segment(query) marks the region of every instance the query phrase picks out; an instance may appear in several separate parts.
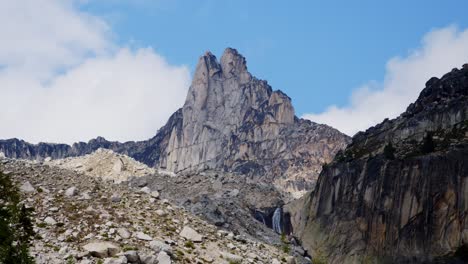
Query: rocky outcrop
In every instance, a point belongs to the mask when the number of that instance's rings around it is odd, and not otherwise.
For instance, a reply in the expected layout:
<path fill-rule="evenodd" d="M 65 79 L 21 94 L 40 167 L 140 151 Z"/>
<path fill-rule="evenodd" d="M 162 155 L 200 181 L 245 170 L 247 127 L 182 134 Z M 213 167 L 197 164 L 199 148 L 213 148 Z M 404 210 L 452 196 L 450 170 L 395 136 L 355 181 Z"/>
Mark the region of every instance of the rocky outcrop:
<path fill-rule="evenodd" d="M 356 135 L 345 151 L 338 153 L 333 162 L 325 167 L 320 176 L 315 189 L 301 200 L 287 206 L 291 215 L 295 234 L 312 255 L 332 263 L 361 263 L 365 261 L 388 261 L 392 263 L 442 262 L 459 260 L 467 262 L 468 250 L 468 224 L 466 216 L 468 212 L 468 64 L 460 70 L 455 69 L 441 78 L 433 78 L 427 82 L 417 101 L 409 106 L 406 112 L 394 120 L 387 120 L 376 126 Z"/>
<path fill-rule="evenodd" d="M 96 177 L 116 183 L 127 181 L 131 177 L 138 177 L 156 174 L 154 169 L 147 166 L 125 155 L 119 154 L 107 149 L 100 148 L 93 153 L 77 157 L 71 157 L 63 159 L 49 160 L 48 158 L 43 162 L 48 165 L 72 170 L 83 173 L 89 176 Z"/>
<path fill-rule="evenodd" d="M 273 91 L 266 81 L 257 79 L 248 72 L 245 58 L 234 49 L 227 48 L 219 61 L 215 56 L 208 52 L 200 58 L 184 106 L 171 116 L 167 124 L 159 130 L 156 136 L 146 141 L 120 143 L 98 138 L 87 143 L 76 143 L 71 146 L 60 144 L 43 144 L 33 145 L 16 139 L 0 141 L 0 151 L 8 157 L 16 158 L 41 159 L 46 157 L 59 158 L 88 154 L 99 148 L 107 148 L 127 155 L 150 166 L 174 172 L 196 172 L 206 170 L 228 171 L 251 176 L 257 182 L 273 183 L 283 193 L 298 197 L 314 185 L 323 163 L 330 162 L 337 151 L 345 147 L 350 140 L 347 136 L 332 128 L 295 117 L 290 98 L 281 91 Z"/>

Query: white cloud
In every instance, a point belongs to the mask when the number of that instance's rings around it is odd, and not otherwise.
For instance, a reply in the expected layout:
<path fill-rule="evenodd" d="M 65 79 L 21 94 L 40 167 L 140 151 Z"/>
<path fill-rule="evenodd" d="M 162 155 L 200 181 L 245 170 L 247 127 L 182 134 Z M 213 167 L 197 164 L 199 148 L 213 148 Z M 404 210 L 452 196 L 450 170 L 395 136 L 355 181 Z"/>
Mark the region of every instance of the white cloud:
<path fill-rule="evenodd" d="M 184 66 L 172 66 L 150 48 L 134 50 L 118 46 L 111 40 L 112 33 L 108 25 L 98 17 L 78 11 L 76 1 L 56 0 L 18 0 L 12 1 L 0 0 L 0 37 L 0 100 L 2 107 L 0 114 L 0 138 L 18 137 L 33 142 L 72 142 L 88 140 L 97 136 L 103 136 L 109 139 L 122 141 L 147 139 L 155 134 L 157 129 L 164 125 L 171 113 L 183 104 L 190 79 L 189 70 Z"/>
<path fill-rule="evenodd" d="M 455 67 L 459 67 L 468 62 L 468 30 L 461 31 L 454 26 L 450 26 L 445 28 L 433 30 L 424 36 L 421 47 L 413 51 L 407 57 L 398 57 L 390 59 L 386 66 L 386 73 L 383 82 L 371 82 L 353 91 L 347 106 L 341 107 L 333 105 L 321 113 L 306 114 L 302 117 L 320 123 L 324 123 L 334 127 L 347 134 L 352 135 L 359 131 L 364 130 L 382 121 L 386 118 L 393 118 L 404 112 L 409 104 L 416 100 L 420 92 L 424 88 L 425 82 L 434 76 L 440 77 Z"/>

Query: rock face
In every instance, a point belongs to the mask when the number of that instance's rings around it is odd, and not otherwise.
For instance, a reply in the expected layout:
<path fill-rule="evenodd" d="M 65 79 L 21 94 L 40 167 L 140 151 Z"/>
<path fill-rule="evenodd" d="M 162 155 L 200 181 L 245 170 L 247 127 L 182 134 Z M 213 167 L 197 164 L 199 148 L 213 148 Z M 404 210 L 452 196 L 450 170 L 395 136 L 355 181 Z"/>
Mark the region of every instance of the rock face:
<path fill-rule="evenodd" d="M 286 206 L 291 213 L 295 233 L 312 255 L 332 263 L 361 263 L 366 260 L 390 261 L 389 263 L 411 263 L 431 261 L 467 261 L 468 235 L 468 145 L 468 66 L 460 70 L 455 69 L 440 79 L 433 78 L 427 82 L 417 101 L 409 106 L 406 112 L 394 120 L 388 120 L 355 136 L 345 151 L 338 153 L 333 162 L 322 171 L 314 191 L 305 196 L 302 200 Z"/>
<path fill-rule="evenodd" d="M 146 141 L 120 143 L 98 138 L 87 143 L 80 142 L 71 146 L 60 144 L 42 144 L 34 145 L 15 139 L 0 141 L 0 151 L 13 158 L 42 159 L 46 157 L 59 158 L 88 154 L 100 147 L 110 149 L 127 155 L 150 166 L 175 172 L 195 172 L 209 169 L 233 172 L 248 175 L 255 175 L 255 181 L 273 183 L 281 191 L 297 197 L 313 186 L 321 169 L 321 164 L 331 161 L 335 153 L 346 146 L 349 141 L 347 136 L 332 128 L 295 117 L 290 98 L 281 91 L 273 91 L 266 81 L 257 79 L 248 72 L 245 58 L 234 49 L 227 48 L 219 61 L 209 52 L 200 58 L 184 106 L 171 116 L 167 124 L 159 130 L 156 136 Z"/>
<path fill-rule="evenodd" d="M 246 60 L 236 50 L 228 48 L 222 56 L 220 62 L 209 52 L 200 58 L 182 112 L 182 124 L 172 129 L 166 150 L 159 162 L 159 166 L 175 172 L 214 169 L 219 169 L 254 175 L 267 182 L 274 182 L 277 188 L 285 192 L 296 193 L 310 187 L 314 179 L 319 173 L 321 164 L 330 160 L 337 151 L 346 145 L 347 137 L 332 128 L 296 118 L 290 98 L 280 91 L 273 91 L 266 81 L 256 79 L 247 71 Z"/>

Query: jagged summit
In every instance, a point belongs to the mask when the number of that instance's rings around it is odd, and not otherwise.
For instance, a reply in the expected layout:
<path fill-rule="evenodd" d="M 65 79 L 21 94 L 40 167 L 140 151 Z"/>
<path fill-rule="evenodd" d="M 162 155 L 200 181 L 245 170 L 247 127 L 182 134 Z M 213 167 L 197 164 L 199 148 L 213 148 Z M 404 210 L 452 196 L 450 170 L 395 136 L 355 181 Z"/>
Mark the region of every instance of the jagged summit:
<path fill-rule="evenodd" d="M 246 60 L 241 54 L 239 54 L 237 50 L 231 48 L 227 48 L 224 52 L 222 56 L 220 61 L 222 70 L 224 75 L 226 78 L 230 78 L 236 76 L 242 77 L 241 76 L 242 74 L 246 74 L 244 77 L 252 78 L 249 72 L 248 74 Z"/>
<path fill-rule="evenodd" d="M 217 60 L 216 56 L 209 51 L 205 52 L 203 56 L 200 57 L 193 77 L 192 86 L 201 83 L 207 83 L 208 79 L 212 79 L 217 80 L 221 78 L 229 78 L 236 77 L 241 78 L 241 82 L 244 83 L 248 82 L 252 78 L 251 74 L 247 71 L 246 59 L 236 50 L 231 48 L 227 48 L 221 57 L 220 61 Z"/>
<path fill-rule="evenodd" d="M 321 169 L 322 164 L 330 161 L 336 152 L 347 145 L 349 138 L 335 129 L 296 118 L 290 98 L 283 92 L 273 90 L 266 81 L 255 78 L 248 72 L 246 60 L 238 51 L 232 48 L 227 48 L 219 60 L 209 51 L 200 57 L 183 107 L 172 115 L 165 126 L 161 128 L 154 137 L 146 141 L 121 143 L 108 141 L 102 138 L 68 146 L 43 145 L 39 147 L 25 142 L 12 144 L 7 141 L 0 141 L 0 149 L 7 157 L 40 159 L 45 157 L 60 158 L 88 154 L 101 147 L 110 149 L 130 156 L 150 166 L 178 173 L 207 170 L 226 171 L 252 176 L 256 180 L 275 185 L 279 190 L 297 196 L 313 185 Z"/>

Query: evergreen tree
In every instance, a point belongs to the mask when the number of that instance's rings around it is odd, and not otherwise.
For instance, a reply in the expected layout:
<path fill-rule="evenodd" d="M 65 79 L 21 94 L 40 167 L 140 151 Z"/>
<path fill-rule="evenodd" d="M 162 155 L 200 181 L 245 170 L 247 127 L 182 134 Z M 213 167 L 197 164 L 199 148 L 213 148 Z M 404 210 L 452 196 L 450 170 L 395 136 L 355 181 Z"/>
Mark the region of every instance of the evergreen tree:
<path fill-rule="evenodd" d="M 33 258 L 29 256 L 28 248 L 29 248 L 31 239 L 34 234 L 33 227 L 30 216 L 31 210 L 20 204 L 20 196 L 18 190 L 11 180 L 9 176 L 0 172 L 0 264 L 27 264 L 34 263 Z"/>

